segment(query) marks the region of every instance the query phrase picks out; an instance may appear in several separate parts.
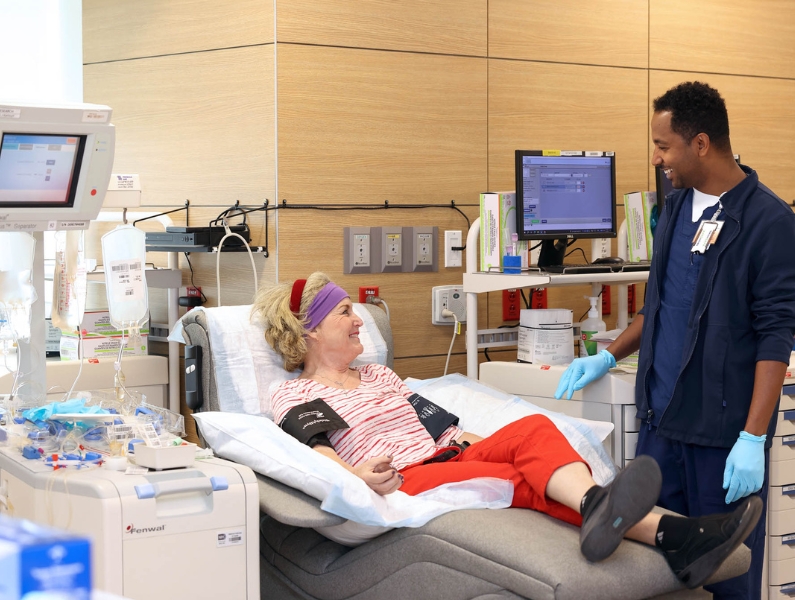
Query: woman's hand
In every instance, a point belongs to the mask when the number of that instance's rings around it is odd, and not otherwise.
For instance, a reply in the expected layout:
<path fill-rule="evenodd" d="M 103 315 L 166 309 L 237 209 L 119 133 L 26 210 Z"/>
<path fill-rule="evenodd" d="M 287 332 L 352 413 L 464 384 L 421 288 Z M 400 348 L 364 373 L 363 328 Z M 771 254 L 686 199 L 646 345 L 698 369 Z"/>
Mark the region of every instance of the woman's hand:
<path fill-rule="evenodd" d="M 390 464 L 392 457 L 385 455 L 369 459 L 353 468 L 354 474 L 361 478 L 371 489 L 380 495 L 387 495 L 397 490 L 403 482 L 403 476 Z"/>

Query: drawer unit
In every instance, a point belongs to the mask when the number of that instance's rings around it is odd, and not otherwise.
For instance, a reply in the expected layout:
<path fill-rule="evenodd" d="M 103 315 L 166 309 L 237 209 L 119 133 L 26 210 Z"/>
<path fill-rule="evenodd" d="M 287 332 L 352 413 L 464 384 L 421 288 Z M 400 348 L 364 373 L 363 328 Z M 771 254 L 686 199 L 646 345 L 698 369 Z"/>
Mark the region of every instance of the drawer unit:
<path fill-rule="evenodd" d="M 637 410 L 634 404 L 630 405 L 625 405 L 623 408 L 623 415 L 624 431 L 629 432 L 638 432 L 640 427 L 640 420 L 636 418 L 636 414 Z"/>
<path fill-rule="evenodd" d="M 624 456 L 626 460 L 632 459 L 635 457 L 638 440 L 638 433 L 636 432 L 632 433 L 628 432 L 624 434 Z"/>
<path fill-rule="evenodd" d="M 770 586 L 782 586 L 795 582 L 795 534 L 789 534 L 785 535 L 769 535 L 769 546 L 768 581 Z"/>
<path fill-rule="evenodd" d="M 770 585 L 768 589 L 769 594 L 768 596 L 769 600 L 776 600 L 780 599 L 782 600 L 795 597 L 795 583 L 789 583 L 781 586 Z"/>

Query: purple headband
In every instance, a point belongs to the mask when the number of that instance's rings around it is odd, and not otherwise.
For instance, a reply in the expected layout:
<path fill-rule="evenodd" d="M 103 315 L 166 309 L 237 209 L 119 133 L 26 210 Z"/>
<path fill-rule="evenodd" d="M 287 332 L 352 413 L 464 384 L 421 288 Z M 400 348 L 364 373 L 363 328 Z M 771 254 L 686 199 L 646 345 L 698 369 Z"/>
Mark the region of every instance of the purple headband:
<path fill-rule="evenodd" d="M 332 282 L 329 282 L 320 290 L 313 300 L 307 312 L 306 317 L 308 321 L 306 325 L 306 330 L 311 330 L 318 326 L 323 319 L 330 313 L 332 309 L 344 299 L 350 297 L 347 292 Z"/>

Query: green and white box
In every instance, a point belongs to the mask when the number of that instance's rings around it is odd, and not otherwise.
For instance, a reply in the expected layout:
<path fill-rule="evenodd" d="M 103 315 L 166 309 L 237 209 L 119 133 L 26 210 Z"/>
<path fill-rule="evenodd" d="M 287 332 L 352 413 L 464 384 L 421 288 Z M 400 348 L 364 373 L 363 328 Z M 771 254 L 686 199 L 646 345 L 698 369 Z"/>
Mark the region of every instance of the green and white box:
<path fill-rule="evenodd" d="M 652 226 L 652 216 L 657 204 L 656 191 L 644 191 L 642 192 L 632 192 L 624 195 L 628 240 L 628 254 L 630 262 L 635 262 L 651 260 L 653 244 Z"/>
<path fill-rule="evenodd" d="M 517 233 L 517 219 L 516 194 L 514 190 L 509 192 L 485 192 L 480 194 L 480 271 L 502 271 L 503 266 L 503 258 L 506 254 L 522 256 L 521 267 L 525 269 L 528 265 L 528 241 L 513 241 L 512 236 Z"/>
<path fill-rule="evenodd" d="M 567 309 L 525 309 L 520 311 L 520 323 L 518 335 L 518 351 L 517 358 L 518 362 L 553 365 L 567 364 L 572 362 L 574 358 L 573 341 L 572 311 Z"/>

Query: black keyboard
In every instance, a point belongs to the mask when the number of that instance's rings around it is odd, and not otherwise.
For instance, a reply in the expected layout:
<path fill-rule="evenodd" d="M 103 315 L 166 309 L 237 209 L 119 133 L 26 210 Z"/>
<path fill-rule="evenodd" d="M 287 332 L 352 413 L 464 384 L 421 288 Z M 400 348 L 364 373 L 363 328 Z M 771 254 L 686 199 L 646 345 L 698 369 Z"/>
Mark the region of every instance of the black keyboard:
<path fill-rule="evenodd" d="M 609 265 L 611 264 L 566 264 L 562 265 L 548 265 L 542 269 L 548 273 L 561 274 L 582 274 L 605 273 L 609 273 L 615 270 L 620 271 L 623 265 L 619 264 Z"/>
<path fill-rule="evenodd" d="M 640 262 L 638 263 L 626 263 L 623 265 L 622 272 L 635 272 L 650 271 L 650 262 Z"/>

